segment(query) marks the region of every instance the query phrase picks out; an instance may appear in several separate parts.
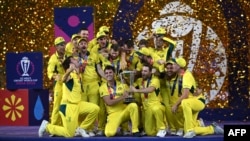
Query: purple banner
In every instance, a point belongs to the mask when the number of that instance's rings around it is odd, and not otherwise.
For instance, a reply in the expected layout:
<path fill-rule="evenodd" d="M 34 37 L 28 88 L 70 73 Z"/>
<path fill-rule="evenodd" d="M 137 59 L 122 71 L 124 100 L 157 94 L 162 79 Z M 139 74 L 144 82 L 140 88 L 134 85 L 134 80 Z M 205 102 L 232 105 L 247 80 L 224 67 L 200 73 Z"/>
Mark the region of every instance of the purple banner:
<path fill-rule="evenodd" d="M 70 41 L 72 35 L 78 33 L 79 30 L 83 27 L 87 28 L 89 32 L 89 40 L 93 39 L 94 35 L 94 31 L 93 14 L 93 7 L 62 7 L 58 8 L 54 8 L 54 27 L 55 37 L 62 36 L 66 41 L 66 42 Z"/>

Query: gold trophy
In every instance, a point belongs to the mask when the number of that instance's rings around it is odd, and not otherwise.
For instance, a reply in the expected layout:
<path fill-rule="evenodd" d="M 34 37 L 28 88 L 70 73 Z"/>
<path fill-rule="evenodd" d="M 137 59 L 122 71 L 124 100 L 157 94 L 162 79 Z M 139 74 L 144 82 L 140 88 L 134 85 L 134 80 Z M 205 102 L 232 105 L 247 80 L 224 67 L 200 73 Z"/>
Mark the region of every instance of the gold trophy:
<path fill-rule="evenodd" d="M 124 71 L 122 72 L 121 72 L 119 76 L 120 76 L 121 81 L 123 84 L 127 82 L 131 88 L 131 85 L 132 87 L 134 82 L 135 72 L 133 71 Z M 127 104 L 134 102 L 135 102 L 135 98 L 134 98 L 132 93 L 129 93 L 129 95 L 126 99 L 125 97 L 124 103 Z"/>

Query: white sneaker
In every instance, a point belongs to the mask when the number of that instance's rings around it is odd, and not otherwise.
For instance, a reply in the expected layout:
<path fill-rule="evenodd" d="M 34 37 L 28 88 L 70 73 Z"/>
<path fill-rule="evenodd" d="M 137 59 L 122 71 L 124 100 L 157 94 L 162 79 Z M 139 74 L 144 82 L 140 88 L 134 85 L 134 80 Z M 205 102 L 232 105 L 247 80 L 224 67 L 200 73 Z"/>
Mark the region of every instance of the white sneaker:
<path fill-rule="evenodd" d="M 204 122 L 202 118 L 199 118 L 199 122 L 201 127 L 205 127 L 205 126 Z"/>
<path fill-rule="evenodd" d="M 144 130 L 140 132 L 141 136 L 146 136 L 147 135 L 145 131 Z"/>
<path fill-rule="evenodd" d="M 165 137 L 166 133 L 166 130 L 159 130 L 156 136 L 159 137 Z"/>
<path fill-rule="evenodd" d="M 175 130 L 171 130 L 170 132 L 170 136 L 171 135 L 175 136 L 176 135 L 176 131 Z"/>
<path fill-rule="evenodd" d="M 95 135 L 96 134 L 92 131 L 89 131 L 88 133 L 90 137 L 94 137 Z"/>
<path fill-rule="evenodd" d="M 104 132 L 102 130 L 98 130 L 96 134 L 96 136 L 104 136 Z"/>
<path fill-rule="evenodd" d="M 193 138 L 195 135 L 196 137 L 196 135 L 194 131 L 190 131 L 186 133 L 183 137 L 184 138 Z"/>
<path fill-rule="evenodd" d="M 56 136 L 52 134 L 48 135 L 51 137 L 55 137 Z"/>
<path fill-rule="evenodd" d="M 212 125 L 214 129 L 214 133 L 217 134 L 224 134 L 224 129 L 219 126 L 218 123 L 214 122 L 213 121 Z"/>
<path fill-rule="evenodd" d="M 122 132 L 123 136 L 128 136 L 132 134 L 128 131 L 124 131 Z"/>
<path fill-rule="evenodd" d="M 179 129 L 176 133 L 177 136 L 183 136 L 183 131 L 184 133 L 183 129 Z"/>
<path fill-rule="evenodd" d="M 83 129 L 79 127 L 76 129 L 76 131 L 80 136 L 88 138 L 86 137 L 90 137 L 90 135 L 88 135 L 86 131 Z"/>
<path fill-rule="evenodd" d="M 46 130 L 46 129 L 48 122 L 47 120 L 43 120 L 39 128 L 38 132 L 38 136 L 41 137 L 43 136 Z"/>

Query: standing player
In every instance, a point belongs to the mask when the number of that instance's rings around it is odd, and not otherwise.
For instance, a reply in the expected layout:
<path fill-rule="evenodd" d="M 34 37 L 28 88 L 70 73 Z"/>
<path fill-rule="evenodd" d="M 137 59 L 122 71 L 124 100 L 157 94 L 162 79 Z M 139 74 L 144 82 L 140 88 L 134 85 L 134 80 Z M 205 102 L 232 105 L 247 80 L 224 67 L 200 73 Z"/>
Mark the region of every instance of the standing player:
<path fill-rule="evenodd" d="M 56 52 L 53 54 L 51 56 L 48 63 L 47 71 L 47 75 L 49 79 L 54 81 L 53 94 L 53 107 L 51 115 L 51 124 L 58 125 L 62 124 L 61 123 L 61 119 L 59 114 L 59 110 L 60 104 L 62 97 L 62 80 L 61 82 L 62 77 L 65 72 L 62 66 L 62 62 L 63 62 L 66 56 L 65 53 L 65 47 L 66 43 L 63 37 L 57 37 L 54 42 L 55 48 L 56 48 Z"/>

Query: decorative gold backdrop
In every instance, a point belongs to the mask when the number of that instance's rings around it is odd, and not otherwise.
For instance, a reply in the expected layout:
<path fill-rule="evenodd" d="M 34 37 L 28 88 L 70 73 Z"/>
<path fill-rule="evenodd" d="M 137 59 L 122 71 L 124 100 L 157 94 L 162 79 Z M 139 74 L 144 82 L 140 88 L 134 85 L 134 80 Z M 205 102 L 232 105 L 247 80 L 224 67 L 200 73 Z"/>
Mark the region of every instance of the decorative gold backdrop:
<path fill-rule="evenodd" d="M 56 0 L 52 1 L 26 0 L 20 0 L 16 1 L 12 0 L 0 0 L 0 59 L 0 84 L 0 89 L 6 89 L 5 53 L 10 52 L 16 52 L 39 51 L 43 52 L 44 58 L 44 88 L 50 88 L 50 83 L 47 78 L 46 73 L 46 69 L 49 56 L 49 48 L 53 46 L 54 34 L 53 20 L 54 18 L 53 7 L 68 7 L 89 6 L 93 6 L 95 10 L 94 14 L 95 20 L 95 29 L 98 29 L 102 25 L 106 25 L 110 26 L 112 31 L 112 24 L 120 2 L 120 0 Z M 226 21 L 219 5 L 216 0 L 180 0 L 193 8 L 195 13 L 195 18 L 201 20 L 203 24 L 208 25 L 217 33 L 225 48 L 227 48 L 229 44 L 229 40 L 238 40 L 236 39 L 231 39 L 228 36 L 227 22 L 231 21 Z M 144 6 L 141 8 L 135 21 L 131 26 L 133 31 L 133 36 L 136 37 L 141 30 L 146 26 L 151 27 L 152 21 L 159 18 L 159 10 L 162 9 L 165 4 L 174 0 L 145 0 Z M 248 0 L 238 0 L 239 6 L 245 12 L 241 16 L 246 17 L 248 27 L 243 27 L 250 29 L 250 18 L 249 20 L 250 12 L 250 4 Z M 209 75 L 210 71 L 214 71 L 208 69 L 205 74 L 196 72 L 194 76 L 198 77 L 202 75 L 203 79 L 199 82 L 204 88 L 209 87 L 207 81 L 214 78 Z M 220 99 L 216 99 L 210 103 L 209 107 L 223 107 L 227 106 L 228 101 L 221 101 Z M 213 57 L 212 52 L 203 52 L 198 59 L 203 59 L 203 56 Z M 228 77 L 223 84 L 222 91 L 227 91 L 228 87 Z M 239 79 L 244 77 L 244 72 L 236 72 L 239 74 L 235 74 Z M 129 0 L 138 4 L 139 0 Z M 248 36 L 248 44 L 250 44 L 249 31 Z M 199 68 L 207 68 L 203 66 L 198 64 Z M 230 52 L 226 50 L 227 57 Z M 238 20 L 234 18 L 230 20 Z M 196 66 L 194 70 L 198 69 Z M 232 61 L 238 61 L 237 59 Z"/>

